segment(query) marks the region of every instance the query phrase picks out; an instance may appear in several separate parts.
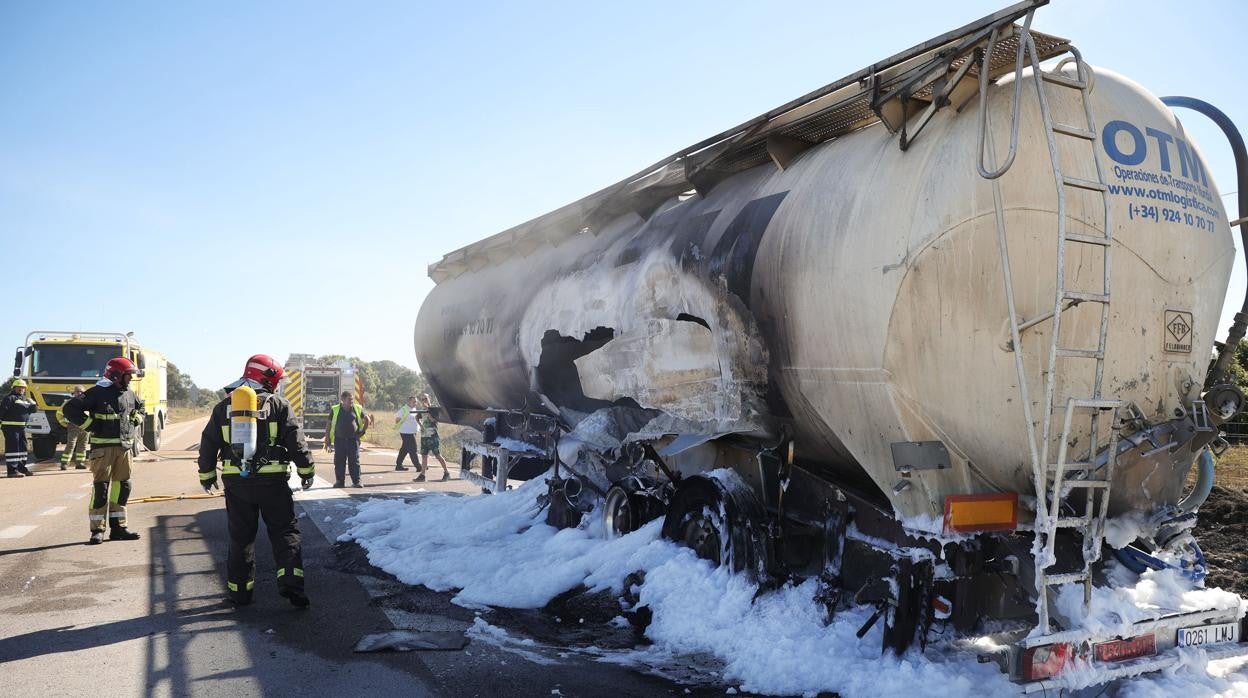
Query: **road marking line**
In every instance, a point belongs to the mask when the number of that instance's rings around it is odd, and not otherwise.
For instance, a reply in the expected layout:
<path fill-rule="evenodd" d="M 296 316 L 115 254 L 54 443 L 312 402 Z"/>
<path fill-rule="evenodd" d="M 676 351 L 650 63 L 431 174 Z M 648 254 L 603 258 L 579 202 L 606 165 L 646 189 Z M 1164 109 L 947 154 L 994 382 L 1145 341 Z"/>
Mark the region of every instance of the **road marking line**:
<path fill-rule="evenodd" d="M 85 488 L 93 486 L 93 482 L 88 482 L 81 485 L 80 486 L 81 488 Z"/>
<path fill-rule="evenodd" d="M 71 493 L 63 495 L 62 497 L 76 500 L 81 499 L 86 497 L 88 493 L 79 493 L 77 494 Z"/>
<path fill-rule="evenodd" d="M 67 508 L 63 506 L 59 506 L 57 507 L 53 507 L 39 513 L 39 516 L 52 516 L 58 514 Z"/>
<path fill-rule="evenodd" d="M 13 539 L 20 538 L 24 536 L 37 528 L 37 526 L 29 525 L 31 526 L 11 526 L 0 531 L 0 538 L 7 539 Z"/>

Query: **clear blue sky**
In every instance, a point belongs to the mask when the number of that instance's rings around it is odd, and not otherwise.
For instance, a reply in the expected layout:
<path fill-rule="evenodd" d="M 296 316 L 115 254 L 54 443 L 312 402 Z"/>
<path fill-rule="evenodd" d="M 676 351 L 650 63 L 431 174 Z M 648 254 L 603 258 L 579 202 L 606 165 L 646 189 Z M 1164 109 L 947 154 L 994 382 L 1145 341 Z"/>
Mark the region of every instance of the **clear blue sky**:
<path fill-rule="evenodd" d="M 818 1 L 788 3 L 674 2 L 394 3 L 263 2 L 257 3 L 55 2 L 10 0 L 0 5 L 0 241 L 7 270 L 0 321 L 0 345 L 17 346 L 29 329 L 130 329 L 206 386 L 217 387 L 236 377 L 249 353 L 344 353 L 416 366 L 411 341 L 415 311 L 432 285 L 425 268 L 442 254 L 593 192 L 683 147 L 928 38 L 1003 7 L 1004 1 L 854 3 Z M 1072 38 L 1090 62 L 1126 74 L 1157 94 L 1185 94 L 1213 101 L 1248 131 L 1242 40 L 1248 13 L 1238 2 L 1058 2 L 1038 12 L 1035 28 Z M 1225 193 L 1235 189 L 1233 164 L 1222 137 L 1196 114 L 1182 114 Z M 1240 263 L 1229 294 L 1237 307 L 1246 281 Z"/>

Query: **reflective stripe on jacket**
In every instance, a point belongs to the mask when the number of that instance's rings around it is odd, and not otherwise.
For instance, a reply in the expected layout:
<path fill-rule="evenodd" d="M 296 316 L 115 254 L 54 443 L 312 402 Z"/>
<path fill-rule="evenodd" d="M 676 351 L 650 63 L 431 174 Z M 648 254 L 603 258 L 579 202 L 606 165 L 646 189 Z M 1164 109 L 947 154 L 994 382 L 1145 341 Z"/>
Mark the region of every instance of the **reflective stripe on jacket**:
<path fill-rule="evenodd" d="M 137 432 L 137 426 L 143 420 L 143 403 L 132 390 L 113 384 L 104 385 L 98 384 L 89 388 L 81 395 L 72 398 L 61 407 L 66 420 L 90 432 L 90 444 L 95 445 L 119 445 L 127 448 L 132 446 Z"/>
<path fill-rule="evenodd" d="M 257 446 L 256 460 L 261 464 L 252 466 L 251 475 L 266 477 L 287 477 L 289 465 L 293 462 L 300 477 L 311 477 L 315 472 L 314 462 L 299 426 L 291 418 L 290 404 L 282 397 L 260 392 L 262 408 L 258 416 L 257 428 L 269 438 Z M 198 465 L 201 481 L 208 481 L 216 477 L 217 462 L 222 462 L 222 475 L 235 482 L 241 474 L 230 444 L 229 396 L 215 406 L 201 435 L 198 460 Z"/>
<path fill-rule="evenodd" d="M 37 405 L 32 399 L 18 395 L 15 391 L 0 399 L 0 426 L 25 426 L 28 415 L 37 410 Z"/>

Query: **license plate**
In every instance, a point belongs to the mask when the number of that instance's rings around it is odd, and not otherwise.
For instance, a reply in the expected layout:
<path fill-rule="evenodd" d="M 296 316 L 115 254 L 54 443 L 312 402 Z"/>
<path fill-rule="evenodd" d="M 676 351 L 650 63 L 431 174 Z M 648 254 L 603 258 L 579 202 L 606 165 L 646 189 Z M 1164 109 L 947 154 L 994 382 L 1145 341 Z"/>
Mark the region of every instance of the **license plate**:
<path fill-rule="evenodd" d="M 1231 622 L 1179 629 L 1177 636 L 1177 646 L 1202 646 L 1239 641 L 1239 622 Z"/>

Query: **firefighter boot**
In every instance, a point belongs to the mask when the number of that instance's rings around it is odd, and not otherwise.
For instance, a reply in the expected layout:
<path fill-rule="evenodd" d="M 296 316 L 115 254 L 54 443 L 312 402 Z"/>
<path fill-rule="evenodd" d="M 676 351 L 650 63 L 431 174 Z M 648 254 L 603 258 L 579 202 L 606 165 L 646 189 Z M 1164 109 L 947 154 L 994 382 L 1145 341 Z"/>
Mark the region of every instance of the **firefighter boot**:
<path fill-rule="evenodd" d="M 291 587 L 284 587 L 279 590 L 279 595 L 285 598 L 294 606 L 298 608 L 306 608 L 310 605 L 310 601 L 303 590 Z"/>
<path fill-rule="evenodd" d="M 141 538 L 141 534 L 137 532 L 131 531 L 127 528 L 123 526 L 115 526 L 110 528 L 108 538 L 110 541 L 123 540 L 137 540 Z"/>
<path fill-rule="evenodd" d="M 95 531 L 92 532 L 88 541 L 87 542 L 88 545 L 96 545 L 104 543 L 104 531 Z"/>

